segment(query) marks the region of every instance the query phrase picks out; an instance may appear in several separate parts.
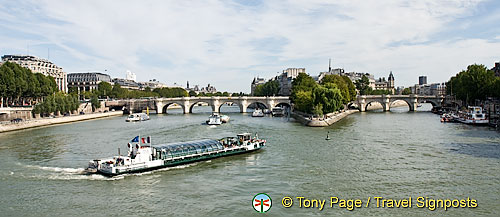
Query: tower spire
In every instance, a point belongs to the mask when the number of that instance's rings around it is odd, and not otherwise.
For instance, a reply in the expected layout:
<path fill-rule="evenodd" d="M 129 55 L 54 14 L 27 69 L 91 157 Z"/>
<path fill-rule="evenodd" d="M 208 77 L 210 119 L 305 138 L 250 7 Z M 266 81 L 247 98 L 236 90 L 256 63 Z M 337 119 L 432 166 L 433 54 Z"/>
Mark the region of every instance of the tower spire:
<path fill-rule="evenodd" d="M 329 60 L 329 72 L 331 72 L 331 57 Z"/>

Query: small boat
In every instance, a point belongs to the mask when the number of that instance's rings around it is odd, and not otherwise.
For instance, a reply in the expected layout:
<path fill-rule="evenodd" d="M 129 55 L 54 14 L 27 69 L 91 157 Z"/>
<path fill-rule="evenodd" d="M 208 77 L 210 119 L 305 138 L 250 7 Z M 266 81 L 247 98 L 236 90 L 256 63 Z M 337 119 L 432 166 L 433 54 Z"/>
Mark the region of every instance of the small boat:
<path fill-rule="evenodd" d="M 328 130 L 327 135 L 325 139 L 326 140 L 330 140 L 331 138 L 329 136 L 329 132 Z"/>
<path fill-rule="evenodd" d="M 257 109 L 254 110 L 252 114 L 252 117 L 264 117 L 264 114 L 262 110 L 257 108 Z"/>
<path fill-rule="evenodd" d="M 486 125 L 490 122 L 489 121 L 486 117 L 486 116 L 483 112 L 482 108 L 478 106 L 469 106 L 468 109 L 464 115 L 463 115 L 459 118 L 459 122 L 467 124 L 480 125 Z"/>
<path fill-rule="evenodd" d="M 223 123 L 221 117 L 218 113 L 213 113 L 210 117 L 209 115 L 208 121 L 207 119 L 206 124 L 211 125 L 221 125 Z"/>
<path fill-rule="evenodd" d="M 145 121 L 146 121 L 150 119 L 150 118 L 147 114 L 143 113 L 134 113 L 136 114 L 131 114 L 126 118 L 126 122 Z"/>
<path fill-rule="evenodd" d="M 273 108 L 272 109 L 272 115 L 275 116 L 279 117 L 284 116 L 285 112 L 283 108 L 281 107 L 275 107 Z"/>
<path fill-rule="evenodd" d="M 230 117 L 227 115 L 220 115 L 220 120 L 221 118 L 222 123 L 228 123 L 230 121 Z"/>
<path fill-rule="evenodd" d="M 453 117 L 450 115 L 452 114 L 444 113 L 441 115 L 441 122 L 453 122 Z"/>
<path fill-rule="evenodd" d="M 221 157 L 252 152 L 263 148 L 266 144 L 266 140 L 259 139 L 257 135 L 252 138 L 250 133 L 243 133 L 233 137 L 226 137 L 218 140 L 210 139 L 172 143 L 156 145 L 152 145 L 150 137 L 146 140 L 145 138 L 139 139 L 139 135 L 130 142 L 137 144 L 128 143 L 128 153 L 125 157 L 119 153 L 117 156 L 89 161 L 88 166 L 86 169 L 87 173 L 98 173 L 107 176 L 114 176 L 122 174 L 142 172 L 184 164 Z"/>

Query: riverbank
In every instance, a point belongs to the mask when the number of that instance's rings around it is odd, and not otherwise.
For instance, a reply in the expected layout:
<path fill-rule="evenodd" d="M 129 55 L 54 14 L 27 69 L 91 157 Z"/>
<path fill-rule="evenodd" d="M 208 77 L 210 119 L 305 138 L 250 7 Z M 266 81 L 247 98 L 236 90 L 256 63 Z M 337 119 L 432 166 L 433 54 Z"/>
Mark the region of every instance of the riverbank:
<path fill-rule="evenodd" d="M 99 113 L 87 114 L 83 115 L 67 116 L 62 117 L 50 118 L 35 119 L 18 123 L 12 123 L 4 124 L 0 125 L 0 133 L 25 129 L 53 125 L 68 123 L 101 118 L 123 115 L 123 111 L 111 111 L 113 112 Z"/>
<path fill-rule="evenodd" d="M 337 122 L 351 114 L 358 112 L 360 111 L 358 110 L 348 110 L 346 111 L 327 114 L 324 118 L 315 118 L 307 117 L 303 114 L 296 112 L 292 112 L 292 117 L 299 122 L 307 126 L 314 127 L 324 127 L 329 126 Z"/>

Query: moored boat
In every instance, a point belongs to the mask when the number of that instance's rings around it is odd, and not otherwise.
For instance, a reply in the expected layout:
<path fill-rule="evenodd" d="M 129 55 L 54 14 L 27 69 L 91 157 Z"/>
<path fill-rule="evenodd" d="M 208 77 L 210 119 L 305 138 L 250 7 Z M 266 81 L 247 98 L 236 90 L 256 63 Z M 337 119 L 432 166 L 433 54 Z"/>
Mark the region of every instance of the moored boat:
<path fill-rule="evenodd" d="M 246 153 L 258 150 L 266 145 L 266 140 L 260 139 L 256 136 L 252 139 L 250 133 L 237 134 L 237 137 L 226 137 L 218 140 L 208 139 L 184 142 L 180 142 L 156 145 L 152 145 L 149 137 L 146 141 L 143 137 L 140 141 L 137 136 L 132 142 L 138 142 L 136 145 L 128 144 L 128 153 L 125 157 L 120 155 L 112 157 L 90 161 L 88 166 L 87 171 L 93 173 L 99 173 L 108 176 L 112 176 L 129 173 L 134 173 L 175 166 L 188 163 L 232 155 Z"/>
<path fill-rule="evenodd" d="M 486 125 L 490 122 L 489 121 L 486 117 L 486 114 L 484 114 L 482 108 L 477 106 L 469 106 L 468 109 L 465 114 L 462 115 L 458 120 L 459 122 L 467 124 L 480 125 Z"/>
<path fill-rule="evenodd" d="M 272 109 L 272 115 L 275 116 L 279 117 L 284 116 L 285 113 L 284 108 L 280 107 L 275 107 L 273 108 Z"/>
<path fill-rule="evenodd" d="M 254 110 L 252 114 L 252 117 L 264 117 L 264 114 L 262 110 L 257 108 L 257 109 Z"/>
<path fill-rule="evenodd" d="M 144 113 L 133 113 L 135 114 L 131 114 L 126 118 L 126 122 L 145 121 L 146 121 L 150 119 L 148 115 Z"/>

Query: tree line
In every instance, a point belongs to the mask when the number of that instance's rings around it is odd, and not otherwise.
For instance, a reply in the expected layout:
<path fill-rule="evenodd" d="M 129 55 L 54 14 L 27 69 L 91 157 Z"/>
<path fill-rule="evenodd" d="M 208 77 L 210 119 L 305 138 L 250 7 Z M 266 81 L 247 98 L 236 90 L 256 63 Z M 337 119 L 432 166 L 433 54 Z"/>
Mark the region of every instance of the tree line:
<path fill-rule="evenodd" d="M 18 64 L 6 61 L 0 67 L 0 93 L 2 105 L 13 106 L 32 105 L 46 97 L 53 94 L 58 91 L 57 85 L 53 77 L 44 75 L 40 73 L 32 73 L 30 69 L 22 67 Z"/>
<path fill-rule="evenodd" d="M 57 92 L 52 95 L 47 96 L 43 101 L 36 104 L 33 110 L 33 113 L 38 114 L 42 114 L 42 116 L 48 116 L 52 113 L 60 112 L 62 114 L 77 110 L 80 105 L 80 101 L 78 99 L 77 95 L 73 94 L 65 94 L 61 92 Z"/>
<path fill-rule="evenodd" d="M 490 70 L 483 65 L 474 64 L 468 66 L 466 70 L 463 70 L 452 77 L 450 79 L 446 84 L 446 91 L 447 95 L 457 96 L 455 97 L 459 99 L 468 104 L 473 104 L 477 100 L 483 100 L 489 97 L 500 97 L 500 77 L 495 76 L 494 72 Z"/>
<path fill-rule="evenodd" d="M 301 73 L 292 81 L 292 90 L 291 99 L 294 104 L 294 109 L 308 114 L 321 115 L 341 110 L 349 102 L 355 99 L 356 95 L 356 90 L 355 86 L 347 76 L 331 75 L 326 75 L 319 84 L 310 76 L 305 73 Z"/>
<path fill-rule="evenodd" d="M 276 80 L 270 80 L 263 84 L 260 84 L 256 86 L 253 94 L 255 96 L 274 96 L 279 95 L 280 87 L 279 82 Z"/>

